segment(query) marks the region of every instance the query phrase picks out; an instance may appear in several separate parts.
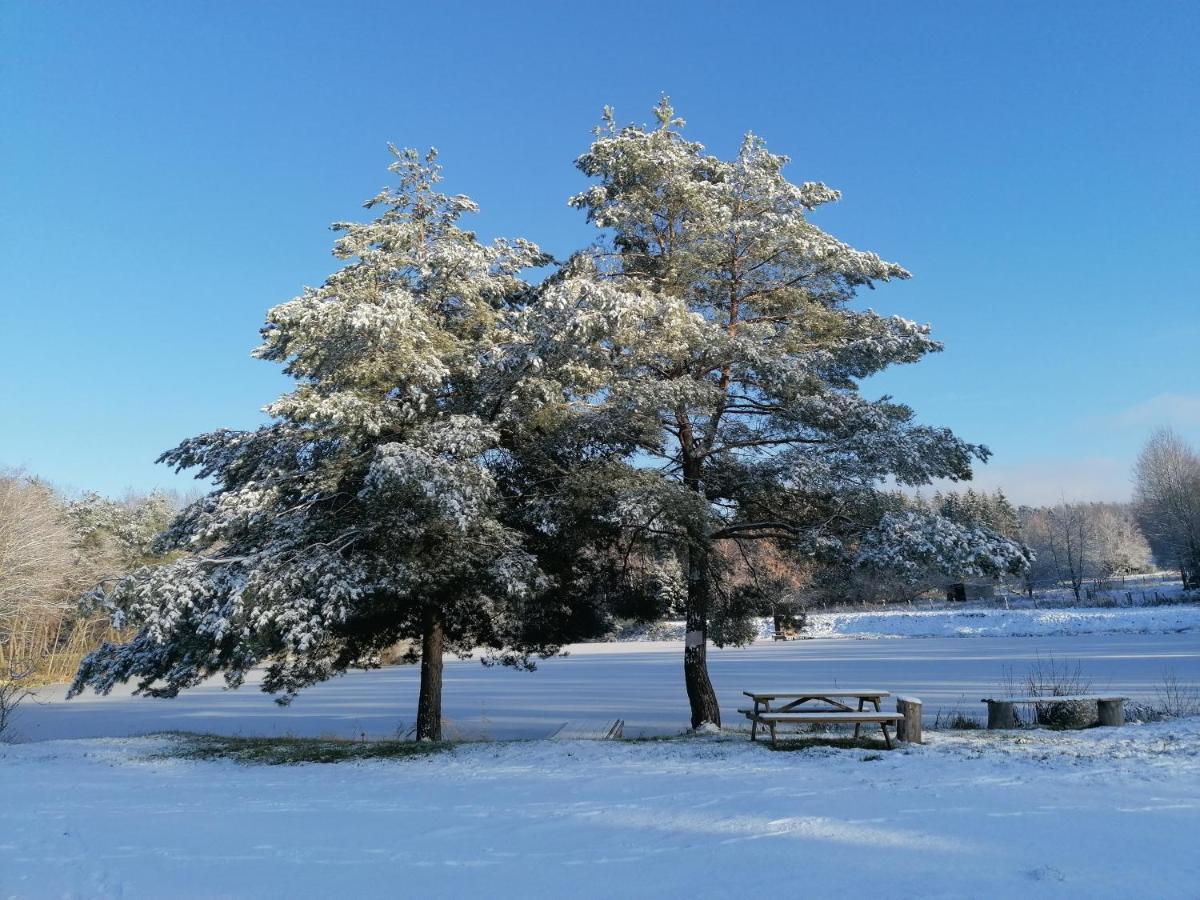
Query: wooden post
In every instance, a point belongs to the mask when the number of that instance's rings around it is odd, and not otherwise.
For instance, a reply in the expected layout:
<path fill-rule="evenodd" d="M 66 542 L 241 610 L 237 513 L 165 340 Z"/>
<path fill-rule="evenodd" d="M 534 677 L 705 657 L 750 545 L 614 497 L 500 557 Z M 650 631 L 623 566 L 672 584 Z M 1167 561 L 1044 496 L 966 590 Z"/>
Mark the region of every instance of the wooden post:
<path fill-rule="evenodd" d="M 897 697 L 896 702 L 896 711 L 903 715 L 904 719 L 897 724 L 897 737 L 901 742 L 922 744 L 922 701 L 912 697 Z"/>
<path fill-rule="evenodd" d="M 1103 726 L 1122 726 L 1125 722 L 1123 707 L 1123 699 L 1098 701 L 1098 712 L 1099 724 Z"/>
<path fill-rule="evenodd" d="M 1002 729 L 1013 729 L 1017 727 L 1015 711 L 1015 705 L 1012 703 L 989 700 L 985 700 L 988 706 L 988 722 L 987 726 L 989 730 Z"/>

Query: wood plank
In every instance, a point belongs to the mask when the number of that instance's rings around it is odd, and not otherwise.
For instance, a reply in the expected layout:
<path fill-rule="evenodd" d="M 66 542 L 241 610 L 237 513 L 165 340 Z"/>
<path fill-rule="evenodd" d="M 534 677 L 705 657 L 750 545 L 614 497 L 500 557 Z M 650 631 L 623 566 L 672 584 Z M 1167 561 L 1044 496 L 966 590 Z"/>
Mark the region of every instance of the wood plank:
<path fill-rule="evenodd" d="M 985 698 L 980 702 L 993 703 L 1028 704 L 1070 702 L 1109 702 L 1129 699 L 1121 696 L 1097 695 L 1072 695 L 1068 696 L 1022 697 L 1009 697 Z"/>
<path fill-rule="evenodd" d="M 898 713 L 870 712 L 855 712 L 799 713 L 769 713 L 765 712 L 748 716 L 763 722 L 772 723 L 793 722 L 850 723 L 874 723 L 895 722 L 903 720 L 904 716 Z"/>
<path fill-rule="evenodd" d="M 607 740 L 618 739 L 623 736 L 623 720 L 596 720 L 579 720 L 566 723 L 556 732 L 551 737 L 555 740 Z"/>
<path fill-rule="evenodd" d="M 743 691 L 744 695 L 756 700 L 791 699 L 810 697 L 814 698 L 829 697 L 846 697 L 868 699 L 890 697 L 890 691 L 880 690 L 816 689 L 798 692 L 794 691 L 784 692 L 759 692 Z"/>

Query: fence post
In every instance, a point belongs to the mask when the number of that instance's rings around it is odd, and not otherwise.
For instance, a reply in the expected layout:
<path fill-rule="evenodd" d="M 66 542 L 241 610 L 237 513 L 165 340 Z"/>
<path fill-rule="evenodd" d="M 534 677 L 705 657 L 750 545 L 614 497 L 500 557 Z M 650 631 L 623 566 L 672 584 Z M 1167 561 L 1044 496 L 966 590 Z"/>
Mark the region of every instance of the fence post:
<path fill-rule="evenodd" d="M 897 737 L 901 742 L 922 744 L 922 701 L 916 698 L 908 697 L 896 697 L 896 711 L 905 717 L 897 725 Z"/>

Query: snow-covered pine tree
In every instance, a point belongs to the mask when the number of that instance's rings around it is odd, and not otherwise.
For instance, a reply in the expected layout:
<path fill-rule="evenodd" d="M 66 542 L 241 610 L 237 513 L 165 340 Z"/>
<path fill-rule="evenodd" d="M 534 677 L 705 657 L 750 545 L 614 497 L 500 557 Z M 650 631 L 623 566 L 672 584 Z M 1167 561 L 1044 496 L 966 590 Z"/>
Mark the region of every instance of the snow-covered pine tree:
<path fill-rule="evenodd" d="M 839 552 L 839 525 L 886 476 L 911 486 L 938 478 L 969 479 L 972 459 L 987 459 L 987 448 L 962 441 L 945 429 L 916 424 L 913 410 L 886 397 L 870 401 L 859 394 L 858 382 L 894 363 L 913 363 L 940 348 L 923 325 L 850 307 L 858 289 L 910 275 L 900 266 L 842 243 L 809 222 L 810 213 L 840 195 L 821 183 L 792 184 L 782 173 L 788 158 L 770 153 L 761 139 L 748 134 L 734 160 L 721 160 L 681 135 L 682 124 L 665 98 L 655 110 L 657 125 L 618 127 L 609 109 L 593 143 L 576 165 L 598 183 L 571 200 L 602 232 L 602 246 L 575 259 L 562 279 L 549 288 L 545 310 L 560 317 L 544 329 L 548 343 L 577 350 L 570 377 L 595 391 L 580 401 L 620 413 L 607 417 L 637 449 L 632 461 L 648 473 L 630 513 L 642 529 L 672 541 L 679 560 L 676 589 L 683 595 L 687 626 L 684 668 L 693 728 L 720 724 L 720 713 L 706 665 L 710 610 L 719 575 L 714 542 L 768 540 L 814 551 Z"/>
<path fill-rule="evenodd" d="M 160 459 L 215 481 L 215 491 L 186 508 L 159 539 L 160 549 L 180 549 L 188 555 L 160 568 L 142 570 L 98 592 L 121 624 L 138 628 L 129 643 L 104 645 L 85 660 L 70 691 L 108 691 L 115 683 L 137 678 L 140 693 L 168 697 L 220 671 L 234 688 L 254 665 L 266 664 L 263 688 L 287 702 L 302 688 L 354 667 L 375 665 L 381 650 L 406 639 L 422 662 L 417 738 L 441 739 L 441 654 L 485 647 L 503 662 L 528 666 L 531 654 L 551 653 L 563 631 L 549 623 L 557 609 L 538 606 L 547 581 L 517 531 L 504 524 L 491 466 L 506 455 L 516 421 L 552 418 L 556 400 L 522 384 L 538 363 L 523 354 L 519 320 L 531 290 L 518 273 L 548 259 L 526 241 L 482 243 L 458 221 L 476 207 L 467 197 L 441 194 L 435 156 L 392 149 L 398 183 L 365 204 L 383 213 L 367 224 L 339 223 L 334 255 L 348 262 L 322 285 L 269 311 L 256 356 L 283 364 L 297 386 L 266 408 L 273 421 L 251 432 L 219 430 L 185 441 Z"/>

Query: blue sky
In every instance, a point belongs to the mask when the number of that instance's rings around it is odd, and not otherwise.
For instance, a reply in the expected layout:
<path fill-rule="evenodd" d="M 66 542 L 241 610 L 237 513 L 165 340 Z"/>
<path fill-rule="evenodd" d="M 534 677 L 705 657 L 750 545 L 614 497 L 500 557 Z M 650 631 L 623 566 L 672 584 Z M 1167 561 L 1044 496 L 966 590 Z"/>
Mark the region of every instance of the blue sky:
<path fill-rule="evenodd" d="M 868 390 L 889 393 L 996 453 L 978 479 L 1022 501 L 1125 497 L 1131 460 L 1151 427 L 1167 423 L 1200 442 L 1197 288 L 1200 277 L 1200 83 L 1193 52 L 1200 35 L 1200 4 L 1190 3 L 512 3 L 64 3 L 4 0 L 0 16 L 0 466 L 21 466 L 70 490 L 192 486 L 152 460 L 185 437 L 219 427 L 252 427 L 285 383 L 272 365 L 249 359 L 265 310 L 332 272 L 330 221 L 365 215 L 359 204 L 386 182 L 387 144 L 440 148 L 449 188 L 480 202 L 479 233 L 529 237 L 562 257 L 593 236 L 566 198 L 585 183 L 572 166 L 606 103 L 624 120 L 646 121 L 660 92 L 670 93 L 693 138 L 726 155 L 749 129 L 792 158 L 793 180 L 821 180 L 844 191 L 844 200 L 816 221 L 846 241 L 904 264 L 916 277 L 867 296 L 874 308 L 932 323 L 947 352 L 876 379 Z"/>

